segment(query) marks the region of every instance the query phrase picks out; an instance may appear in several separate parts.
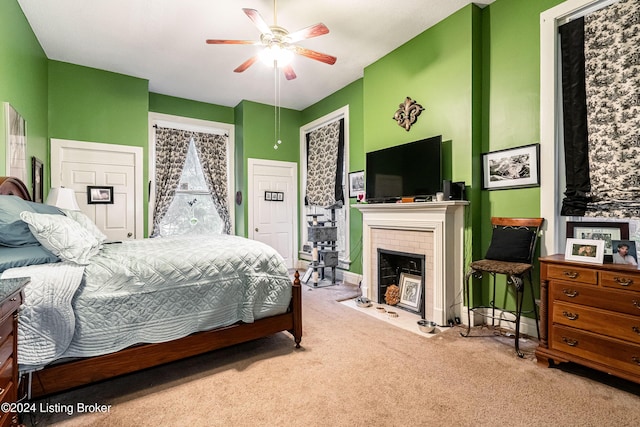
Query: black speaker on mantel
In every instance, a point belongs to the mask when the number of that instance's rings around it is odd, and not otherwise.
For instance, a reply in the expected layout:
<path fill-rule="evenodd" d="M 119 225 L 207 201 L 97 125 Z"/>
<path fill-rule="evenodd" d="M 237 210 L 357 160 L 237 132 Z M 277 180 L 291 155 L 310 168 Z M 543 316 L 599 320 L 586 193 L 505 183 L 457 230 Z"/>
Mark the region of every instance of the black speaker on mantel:
<path fill-rule="evenodd" d="M 465 200 L 465 182 L 453 182 L 449 180 L 443 180 L 443 187 L 444 199 L 445 201 L 450 200 Z"/>

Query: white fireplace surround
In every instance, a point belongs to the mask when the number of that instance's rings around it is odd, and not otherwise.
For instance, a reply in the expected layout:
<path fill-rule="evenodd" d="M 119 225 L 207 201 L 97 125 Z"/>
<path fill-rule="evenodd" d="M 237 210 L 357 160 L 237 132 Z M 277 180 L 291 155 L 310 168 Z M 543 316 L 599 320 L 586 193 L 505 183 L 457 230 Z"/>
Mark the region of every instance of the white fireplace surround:
<path fill-rule="evenodd" d="M 362 294 L 377 303 L 378 299 L 377 264 L 377 249 L 401 249 L 396 247 L 397 243 L 390 243 L 386 248 L 384 244 L 374 243 L 376 230 L 400 230 L 432 233 L 432 239 L 426 239 L 424 244 L 407 241 L 404 252 L 425 254 L 425 288 L 431 285 L 432 289 L 425 289 L 425 316 L 444 326 L 450 318 L 461 317 L 463 302 L 463 281 L 465 209 L 468 201 L 447 201 L 442 202 L 360 204 L 351 205 L 362 213 L 363 217 L 363 261 Z"/>

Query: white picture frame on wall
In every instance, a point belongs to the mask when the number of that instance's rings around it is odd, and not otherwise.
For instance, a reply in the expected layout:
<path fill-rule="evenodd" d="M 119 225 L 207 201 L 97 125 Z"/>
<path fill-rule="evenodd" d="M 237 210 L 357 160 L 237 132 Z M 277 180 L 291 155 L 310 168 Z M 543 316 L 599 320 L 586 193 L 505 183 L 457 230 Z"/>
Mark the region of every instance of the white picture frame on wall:
<path fill-rule="evenodd" d="M 24 182 L 27 182 L 27 164 L 27 144 L 26 121 L 9 102 L 4 102 L 5 117 L 6 151 L 6 175 L 18 178 Z"/>

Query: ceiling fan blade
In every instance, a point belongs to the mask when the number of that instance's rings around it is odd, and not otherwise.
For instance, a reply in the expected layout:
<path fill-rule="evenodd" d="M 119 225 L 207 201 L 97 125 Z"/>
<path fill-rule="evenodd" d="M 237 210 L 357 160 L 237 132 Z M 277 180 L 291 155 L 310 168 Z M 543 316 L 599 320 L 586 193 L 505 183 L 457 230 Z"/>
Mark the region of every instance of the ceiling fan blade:
<path fill-rule="evenodd" d="M 252 21 L 254 23 L 261 33 L 266 34 L 273 34 L 270 28 L 257 10 L 248 8 L 244 8 L 242 9 L 245 13 Z"/>
<path fill-rule="evenodd" d="M 293 46 L 295 53 L 327 64 L 332 65 L 336 63 L 337 57 L 329 55 L 298 46 Z"/>
<path fill-rule="evenodd" d="M 236 40 L 214 39 L 207 39 L 206 42 L 208 44 L 247 44 L 256 45 L 260 44 L 260 42 L 253 40 L 255 41 L 247 40 Z"/>
<path fill-rule="evenodd" d="M 329 33 L 329 29 L 322 23 L 317 24 L 313 25 L 289 34 L 288 36 L 290 43 L 296 42 L 302 40 L 320 36 Z"/>
<path fill-rule="evenodd" d="M 291 65 L 288 65 L 283 68 L 283 70 L 284 74 L 287 80 L 292 80 L 296 78 L 297 77 Z"/>
<path fill-rule="evenodd" d="M 244 71 L 256 62 L 259 57 L 258 55 L 257 55 L 250 58 L 244 62 L 234 70 L 234 72 L 239 73 L 243 72 Z"/>

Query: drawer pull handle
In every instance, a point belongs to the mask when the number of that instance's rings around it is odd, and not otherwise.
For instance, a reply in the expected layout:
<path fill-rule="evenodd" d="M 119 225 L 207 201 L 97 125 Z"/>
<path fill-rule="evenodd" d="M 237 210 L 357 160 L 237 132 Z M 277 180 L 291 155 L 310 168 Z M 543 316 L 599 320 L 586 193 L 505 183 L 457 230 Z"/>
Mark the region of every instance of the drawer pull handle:
<path fill-rule="evenodd" d="M 630 286 L 632 283 L 633 285 L 633 279 L 621 277 L 614 277 L 614 281 L 620 285 L 623 286 Z"/>
<path fill-rule="evenodd" d="M 640 335 L 640 328 L 636 326 L 633 326 L 632 328 L 633 332 L 634 332 L 639 335 Z"/>
<path fill-rule="evenodd" d="M 563 316 L 570 320 L 576 320 L 579 318 L 579 314 L 575 314 L 570 312 L 564 311 L 562 312 Z"/>
<path fill-rule="evenodd" d="M 632 303 L 636 308 L 640 309 L 640 302 L 637 300 L 633 300 Z"/>
<path fill-rule="evenodd" d="M 563 336 L 562 339 L 562 341 L 566 343 L 568 345 L 574 347 L 578 345 L 578 341 L 574 339 L 568 338 Z"/>
<path fill-rule="evenodd" d="M 4 388 L 0 388 L 0 395 L 4 393 L 5 391 L 5 389 Z"/>
<path fill-rule="evenodd" d="M 631 358 L 636 364 L 640 365 L 640 357 L 636 356 L 632 356 L 632 358 Z"/>
<path fill-rule="evenodd" d="M 565 289 L 564 288 L 562 292 L 569 298 L 574 298 L 579 295 L 579 292 L 575 290 Z"/>
<path fill-rule="evenodd" d="M 570 271 L 563 271 L 563 274 L 567 277 L 571 279 L 574 279 L 578 277 L 579 275 L 579 273 L 578 272 Z"/>
<path fill-rule="evenodd" d="M 10 301 L 14 302 L 18 300 L 17 299 L 16 297 L 12 297 L 11 299 L 10 297 Z"/>

